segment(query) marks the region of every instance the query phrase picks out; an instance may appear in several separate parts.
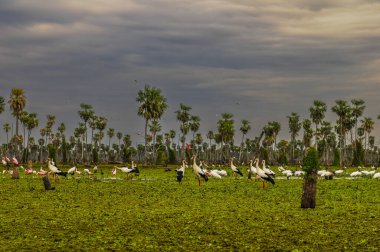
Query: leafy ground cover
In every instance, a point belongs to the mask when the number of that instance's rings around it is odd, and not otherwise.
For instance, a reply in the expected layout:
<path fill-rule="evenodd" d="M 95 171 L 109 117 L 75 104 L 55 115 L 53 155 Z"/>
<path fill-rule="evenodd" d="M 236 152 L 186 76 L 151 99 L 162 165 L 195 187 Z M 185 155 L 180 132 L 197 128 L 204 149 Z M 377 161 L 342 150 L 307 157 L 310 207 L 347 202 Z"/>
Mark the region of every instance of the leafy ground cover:
<path fill-rule="evenodd" d="M 186 171 L 184 180 L 180 185 L 176 182 L 174 169 L 166 173 L 163 169 L 140 169 L 140 176 L 125 180 L 124 174 L 117 174 L 116 178 L 112 178 L 111 171 L 105 168 L 103 176 L 98 173 L 92 178 L 83 176 L 52 181 L 55 191 L 44 191 L 41 178 L 34 175 L 22 175 L 19 180 L 11 180 L 9 175 L 0 175 L 0 251 L 100 251 L 105 250 L 128 251 L 219 251 L 223 250 L 256 251 L 378 251 L 380 247 L 380 181 L 371 179 L 340 180 L 318 180 L 317 208 L 312 210 L 300 209 L 302 179 L 277 179 L 275 187 L 269 186 L 263 191 L 261 182 L 238 178 L 226 177 L 221 180 L 211 179 L 198 188 L 197 181 L 190 169 Z"/>

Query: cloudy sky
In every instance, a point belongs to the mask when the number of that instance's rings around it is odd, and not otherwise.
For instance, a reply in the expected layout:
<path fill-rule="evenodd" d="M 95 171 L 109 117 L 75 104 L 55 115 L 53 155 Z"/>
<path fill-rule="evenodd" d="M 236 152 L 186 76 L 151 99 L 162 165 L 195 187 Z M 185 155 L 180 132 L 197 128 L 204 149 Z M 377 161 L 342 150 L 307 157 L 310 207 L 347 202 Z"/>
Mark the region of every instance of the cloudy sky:
<path fill-rule="evenodd" d="M 238 129 L 241 119 L 249 119 L 253 129 L 249 135 L 253 137 L 269 121 L 279 121 L 282 125 L 282 137 L 288 138 L 287 115 L 297 111 L 303 118 L 308 117 L 308 109 L 315 99 L 324 100 L 331 107 L 336 99 L 350 100 L 354 98 L 365 99 L 367 107 L 365 115 L 375 119 L 379 113 L 380 82 L 380 2 L 373 0 L 328 0 L 312 1 L 290 0 L 204 0 L 200 1 L 148 0 L 0 0 L 0 95 L 8 99 L 11 87 L 25 88 L 27 99 L 26 111 L 38 113 L 41 127 L 46 123 L 45 115 L 49 113 L 57 116 L 57 123 L 64 122 L 71 131 L 79 121 L 77 113 L 80 103 L 92 104 L 97 114 L 109 118 L 108 126 L 132 135 L 137 142 L 141 140 L 135 134 L 143 129 L 143 120 L 137 116 L 136 93 L 147 84 L 159 87 L 167 98 L 169 107 L 162 121 L 164 131 L 178 128 L 174 112 L 181 102 L 192 107 L 192 114 L 201 116 L 201 131 L 215 130 L 221 112 L 233 113 Z M 5 121 L 14 122 L 8 110 L 0 116 L 1 126 Z M 328 120 L 336 120 L 332 113 L 327 114 Z M 380 135 L 380 127 L 375 125 L 375 133 Z M 0 134 L 0 140 L 4 138 L 4 134 Z"/>

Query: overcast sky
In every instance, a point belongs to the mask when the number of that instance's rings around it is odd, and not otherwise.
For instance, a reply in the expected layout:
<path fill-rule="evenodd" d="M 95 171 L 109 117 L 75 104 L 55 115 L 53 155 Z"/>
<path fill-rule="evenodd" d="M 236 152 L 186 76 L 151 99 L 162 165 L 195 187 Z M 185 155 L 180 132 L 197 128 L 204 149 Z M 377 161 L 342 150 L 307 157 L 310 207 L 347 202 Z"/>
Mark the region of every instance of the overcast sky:
<path fill-rule="evenodd" d="M 216 129 L 216 122 L 224 112 L 232 113 L 236 122 L 237 138 L 241 119 L 247 119 L 251 122 L 252 130 L 248 135 L 253 138 L 268 121 L 280 121 L 282 128 L 280 137 L 289 138 L 286 116 L 295 111 L 303 118 L 309 117 L 308 110 L 314 99 L 324 100 L 330 108 L 326 118 L 335 121 L 335 117 L 330 111 L 335 99 L 365 99 L 367 107 L 364 114 L 376 120 L 375 135 L 380 135 L 378 123 L 380 88 L 380 2 L 373 0 L 324 0 L 318 1 L 284 0 L 237 0 L 233 1 L 213 0 L 154 0 L 53 0 L 0 0 L 0 95 L 8 99 L 12 87 L 25 88 L 27 99 L 26 111 L 38 113 L 41 127 L 46 123 L 45 115 L 49 113 L 56 116 L 56 127 L 61 121 L 67 125 L 68 131 L 72 131 L 80 119 L 77 113 L 81 102 L 93 105 L 95 112 L 108 118 L 108 126 L 124 133 L 131 134 L 135 141 L 143 141 L 136 136 L 136 132 L 142 131 L 144 123 L 137 115 L 136 94 L 146 84 L 159 87 L 168 100 L 169 107 L 162 121 L 163 131 L 174 129 L 179 132 L 174 112 L 181 102 L 192 107 L 191 113 L 201 117 L 201 133 Z M 8 108 L 0 117 L 1 131 L 4 122 L 14 122 Z M 4 133 L 0 133 L 0 140 L 4 140 Z"/>

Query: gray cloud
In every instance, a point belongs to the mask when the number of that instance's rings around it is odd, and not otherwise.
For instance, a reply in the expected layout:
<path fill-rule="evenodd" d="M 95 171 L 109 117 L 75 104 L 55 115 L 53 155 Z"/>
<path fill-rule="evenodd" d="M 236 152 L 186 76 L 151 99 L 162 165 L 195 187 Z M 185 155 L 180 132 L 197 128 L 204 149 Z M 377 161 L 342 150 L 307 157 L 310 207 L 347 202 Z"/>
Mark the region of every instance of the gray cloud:
<path fill-rule="evenodd" d="M 67 122 L 69 131 L 73 129 L 79 119 L 77 112 L 80 103 L 89 103 L 94 105 L 96 112 L 109 118 L 109 126 L 126 133 L 134 134 L 142 128 L 142 120 L 137 117 L 135 96 L 145 83 L 160 87 L 168 99 L 170 107 L 164 118 L 163 125 L 165 130 L 178 128 L 174 113 L 180 102 L 193 106 L 193 113 L 202 116 L 202 132 L 215 128 L 220 114 L 224 112 L 234 113 L 237 123 L 245 117 L 253 123 L 253 135 L 270 119 L 282 122 L 283 137 L 288 137 L 286 116 L 294 111 L 307 118 L 308 108 L 314 99 L 322 99 L 332 106 L 335 99 L 364 98 L 367 102 L 367 114 L 373 117 L 377 115 L 376 99 L 380 94 L 378 87 L 380 78 L 378 71 L 380 47 L 377 41 L 380 35 L 378 26 L 380 5 L 377 1 L 322 1 L 314 2 L 297 0 L 284 2 L 279 0 L 267 1 L 225 1 L 219 0 L 197 1 L 125 1 L 119 0 L 91 2 L 87 1 L 62 0 L 47 3 L 41 0 L 11 0 L 0 3 L 0 95 L 8 97 L 11 87 L 25 87 L 28 98 L 27 110 L 39 112 L 41 126 L 47 113 L 55 114 L 58 121 Z M 1 121 L 11 121 L 9 113 L 0 115 Z M 328 119 L 333 120 L 334 116 L 329 112 Z"/>

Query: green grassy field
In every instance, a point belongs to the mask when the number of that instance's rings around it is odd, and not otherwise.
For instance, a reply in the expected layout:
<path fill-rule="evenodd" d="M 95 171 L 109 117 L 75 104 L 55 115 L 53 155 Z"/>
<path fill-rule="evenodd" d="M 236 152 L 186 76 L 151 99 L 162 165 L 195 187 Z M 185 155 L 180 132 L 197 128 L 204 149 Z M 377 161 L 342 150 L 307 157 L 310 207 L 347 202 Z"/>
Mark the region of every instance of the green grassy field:
<path fill-rule="evenodd" d="M 277 179 L 274 188 L 270 184 L 264 191 L 260 181 L 249 181 L 245 178 L 236 179 L 229 177 L 218 180 L 212 178 L 199 189 L 196 179 L 191 170 L 187 170 L 182 184 L 176 183 L 176 175 L 174 171 L 166 172 L 162 169 L 140 169 L 141 175 L 128 181 L 119 172 L 116 179 L 111 179 L 110 170 L 105 170 L 104 178 L 98 173 L 95 179 L 90 179 L 86 176 L 65 179 L 61 178 L 59 182 L 51 181 L 57 190 L 45 192 L 41 178 L 34 175 L 21 175 L 20 180 L 11 180 L 9 175 L 0 175 L 0 251 L 97 251 L 106 250 L 129 251 L 219 251 L 223 250 L 254 251 L 378 251 L 380 247 L 380 181 L 371 179 L 350 180 L 346 179 L 318 180 L 317 209 L 304 210 L 300 208 L 302 185 L 302 179 Z"/>

